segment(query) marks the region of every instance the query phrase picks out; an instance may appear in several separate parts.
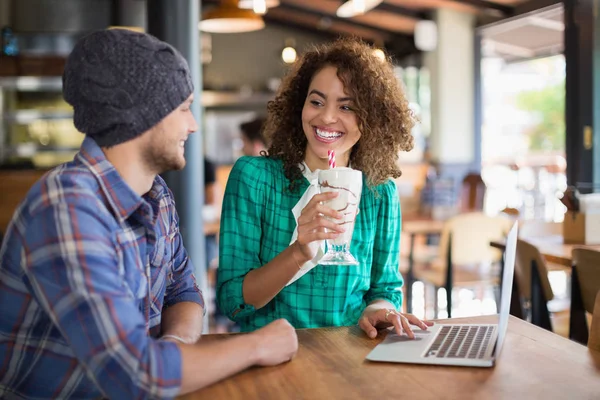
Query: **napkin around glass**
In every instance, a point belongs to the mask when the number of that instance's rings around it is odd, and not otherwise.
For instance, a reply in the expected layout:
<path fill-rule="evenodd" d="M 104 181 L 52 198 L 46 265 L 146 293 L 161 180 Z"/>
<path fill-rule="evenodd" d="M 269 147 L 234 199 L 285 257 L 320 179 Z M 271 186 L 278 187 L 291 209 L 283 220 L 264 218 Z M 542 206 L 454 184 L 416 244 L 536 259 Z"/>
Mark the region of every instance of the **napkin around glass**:
<path fill-rule="evenodd" d="M 319 194 L 318 174 L 320 170 L 318 169 L 313 172 L 311 172 L 308 166 L 304 162 L 299 166 L 304 176 L 309 181 L 309 186 L 292 210 L 293 215 L 296 222 L 296 226 L 293 232 L 290 245 L 294 243 L 298 236 L 298 219 L 302 211 L 315 194 Z M 291 279 L 286 285 L 287 287 L 303 276 L 318 264 L 318 263 L 324 255 L 325 243 L 324 241 L 316 241 L 309 244 L 313 250 L 317 249 L 316 256 L 311 260 L 307 261 Z"/>

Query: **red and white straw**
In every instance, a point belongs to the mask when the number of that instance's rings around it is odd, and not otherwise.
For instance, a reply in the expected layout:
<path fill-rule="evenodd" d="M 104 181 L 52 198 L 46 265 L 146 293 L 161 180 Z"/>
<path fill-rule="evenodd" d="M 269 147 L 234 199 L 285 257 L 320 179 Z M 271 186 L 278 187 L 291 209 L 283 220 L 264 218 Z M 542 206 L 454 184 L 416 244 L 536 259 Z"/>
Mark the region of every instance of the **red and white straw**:
<path fill-rule="evenodd" d="M 331 150 L 328 150 L 328 158 L 329 168 L 331 169 L 336 167 L 335 158 L 335 151 Z"/>

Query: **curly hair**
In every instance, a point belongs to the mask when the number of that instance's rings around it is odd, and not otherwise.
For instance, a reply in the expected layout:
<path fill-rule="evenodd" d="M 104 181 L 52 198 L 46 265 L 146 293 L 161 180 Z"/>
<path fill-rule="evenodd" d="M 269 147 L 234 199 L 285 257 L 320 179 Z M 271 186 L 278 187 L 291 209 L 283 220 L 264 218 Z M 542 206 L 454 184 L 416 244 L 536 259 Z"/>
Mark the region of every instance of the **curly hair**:
<path fill-rule="evenodd" d="M 342 38 L 328 44 L 317 46 L 303 54 L 285 77 L 274 99 L 268 103 L 268 114 L 264 129 L 264 134 L 269 142 L 268 157 L 282 160 L 285 175 L 290 182 L 290 190 L 295 190 L 302 177 L 302 172 L 298 166 L 304 159 L 308 141 L 302 127 L 301 115 L 311 81 L 316 73 L 328 66 L 337 67 L 337 75 L 344 86 L 346 92 L 355 99 L 355 111 L 361 136 L 351 151 L 350 160 L 352 168 L 360 170 L 365 174 L 368 187 L 372 187 L 385 182 L 389 177 L 397 178 L 402 174 L 398 165 L 399 152 L 413 149 L 413 139 L 411 132 L 415 119 L 388 57 L 383 61 L 374 54 L 373 48 L 356 38 Z"/>

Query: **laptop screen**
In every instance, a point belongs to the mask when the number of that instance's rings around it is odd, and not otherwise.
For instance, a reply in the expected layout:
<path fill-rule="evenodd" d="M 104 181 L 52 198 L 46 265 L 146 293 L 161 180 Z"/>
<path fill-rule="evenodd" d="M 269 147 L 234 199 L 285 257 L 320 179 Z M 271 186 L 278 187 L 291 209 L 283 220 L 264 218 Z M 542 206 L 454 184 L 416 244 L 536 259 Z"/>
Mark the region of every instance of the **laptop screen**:
<path fill-rule="evenodd" d="M 515 222 L 509 232 L 506 239 L 506 244 L 504 256 L 504 267 L 502 280 L 500 312 L 498 326 L 498 333 L 495 351 L 495 356 L 497 357 L 501 350 L 507 331 L 512 291 L 516 253 L 518 224 Z"/>

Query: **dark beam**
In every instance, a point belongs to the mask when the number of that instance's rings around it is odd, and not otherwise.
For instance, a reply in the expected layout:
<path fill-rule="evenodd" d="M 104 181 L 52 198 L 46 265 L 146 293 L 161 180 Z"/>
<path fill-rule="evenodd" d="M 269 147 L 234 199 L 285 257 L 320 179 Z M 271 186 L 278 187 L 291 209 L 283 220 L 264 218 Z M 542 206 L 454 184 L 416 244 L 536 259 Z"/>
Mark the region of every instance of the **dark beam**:
<path fill-rule="evenodd" d="M 487 1 L 483 0 L 448 0 L 453 2 L 465 4 L 481 9 L 489 9 L 498 11 L 505 16 L 512 16 L 514 13 L 514 7 L 509 6 L 497 3 Z"/>
<path fill-rule="evenodd" d="M 539 10 L 543 8 L 549 7 L 555 5 L 561 4 L 563 2 L 560 0 L 530 0 L 522 3 L 518 5 L 514 8 L 514 16 L 525 14 L 530 12 Z"/>
<path fill-rule="evenodd" d="M 335 39 L 339 37 L 344 35 L 343 33 L 330 30 L 323 30 L 318 28 L 314 26 L 310 26 L 307 24 L 302 24 L 274 17 L 267 14 L 262 17 L 266 23 L 281 26 L 279 27 L 290 28 L 310 34 L 315 35 L 321 35 L 331 39 Z"/>
<path fill-rule="evenodd" d="M 337 17 L 338 16 L 324 12 L 312 9 L 310 9 L 291 4 L 281 2 L 278 8 L 282 10 L 287 10 L 291 12 L 298 12 L 320 17 L 321 18 L 328 18 L 333 21 L 346 24 L 352 26 L 368 29 L 376 33 L 386 36 L 392 35 L 396 35 L 399 33 L 380 28 L 373 25 L 367 24 L 350 19 Z"/>
<path fill-rule="evenodd" d="M 395 5 L 384 2 L 381 3 L 372 10 L 382 11 L 409 17 L 415 19 L 430 19 L 427 13 L 408 8 Z"/>

